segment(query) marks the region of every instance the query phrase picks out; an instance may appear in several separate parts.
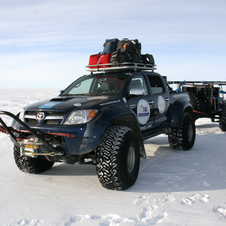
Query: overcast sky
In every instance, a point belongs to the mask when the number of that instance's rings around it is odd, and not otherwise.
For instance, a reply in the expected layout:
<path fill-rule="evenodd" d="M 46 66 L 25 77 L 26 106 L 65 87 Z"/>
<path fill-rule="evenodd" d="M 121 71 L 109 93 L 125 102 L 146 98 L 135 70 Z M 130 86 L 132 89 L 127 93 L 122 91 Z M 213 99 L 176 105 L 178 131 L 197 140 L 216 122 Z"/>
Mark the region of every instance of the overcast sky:
<path fill-rule="evenodd" d="M 142 44 L 142 53 L 148 53 L 153 54 L 157 67 L 157 72 L 165 76 L 170 80 L 226 80 L 225 70 L 226 60 L 226 0 L 116 0 L 112 1 L 102 0 L 7 0 L 0 0 L 0 74 L 1 78 L 0 89 L 5 88 L 56 88 L 63 89 L 80 76 L 89 73 L 85 69 L 89 59 L 89 55 L 102 51 L 104 39 L 115 38 L 121 38 L 138 39 Z"/>

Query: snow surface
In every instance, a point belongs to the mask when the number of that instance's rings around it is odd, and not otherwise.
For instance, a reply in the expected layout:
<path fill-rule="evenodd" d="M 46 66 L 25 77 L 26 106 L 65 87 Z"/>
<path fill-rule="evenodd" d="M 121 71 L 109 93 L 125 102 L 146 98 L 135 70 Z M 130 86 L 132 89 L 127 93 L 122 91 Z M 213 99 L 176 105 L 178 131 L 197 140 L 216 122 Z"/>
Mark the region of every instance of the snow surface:
<path fill-rule="evenodd" d="M 226 225 L 226 157 L 225 144 L 226 134 L 220 130 L 218 123 L 213 123 L 208 119 L 199 119 L 196 123 L 197 135 L 195 145 L 190 151 L 176 151 L 169 148 L 167 136 L 161 135 L 146 141 L 145 146 L 147 154 L 147 159 L 142 159 L 139 175 L 136 184 L 126 191 L 113 191 L 105 189 L 101 186 L 96 175 L 95 166 L 89 165 L 77 165 L 56 164 L 48 171 L 38 175 L 32 175 L 21 172 L 15 165 L 13 155 L 13 145 L 8 136 L 2 133 L 0 135 L 0 182 L 0 225 L 22 226 L 60 225 L 64 226 L 83 225 L 96 225 L 107 226 L 118 225 L 122 226 L 129 225 L 165 225 L 169 226 L 180 225 Z M 41 100 L 57 96 L 60 90 L 0 90 L 0 109 L 16 113 L 29 104 Z M 9 124 L 11 119 L 3 117 Z"/>

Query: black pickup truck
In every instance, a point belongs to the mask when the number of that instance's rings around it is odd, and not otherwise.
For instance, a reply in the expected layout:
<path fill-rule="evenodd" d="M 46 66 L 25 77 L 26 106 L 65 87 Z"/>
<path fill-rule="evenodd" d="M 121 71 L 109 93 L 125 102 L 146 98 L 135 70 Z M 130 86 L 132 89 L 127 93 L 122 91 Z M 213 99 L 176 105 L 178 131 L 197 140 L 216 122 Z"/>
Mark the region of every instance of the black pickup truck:
<path fill-rule="evenodd" d="M 26 107 L 17 116 L 2 110 L 0 114 L 8 115 L 14 119 L 11 126 L 7 126 L 0 117 L 1 131 L 10 134 L 11 139 L 14 143 L 14 153 L 15 161 L 19 169 L 28 173 L 40 173 L 51 168 L 55 162 L 64 162 L 70 164 L 78 163 L 85 164 L 91 163 L 96 165 L 96 171 L 100 182 L 102 186 L 109 189 L 122 190 L 127 189 L 135 183 L 139 172 L 140 158 L 145 157 L 144 140 L 163 133 L 167 134 L 170 146 L 175 149 L 188 150 L 194 146 L 196 132 L 195 128 L 193 110 L 186 93 L 176 93 L 169 88 L 164 78 L 159 74 L 154 72 L 153 67 L 135 65 L 131 66 L 114 67 L 101 71 L 92 72 L 78 79 L 61 92 L 59 96 L 52 99 L 39 102 Z"/>

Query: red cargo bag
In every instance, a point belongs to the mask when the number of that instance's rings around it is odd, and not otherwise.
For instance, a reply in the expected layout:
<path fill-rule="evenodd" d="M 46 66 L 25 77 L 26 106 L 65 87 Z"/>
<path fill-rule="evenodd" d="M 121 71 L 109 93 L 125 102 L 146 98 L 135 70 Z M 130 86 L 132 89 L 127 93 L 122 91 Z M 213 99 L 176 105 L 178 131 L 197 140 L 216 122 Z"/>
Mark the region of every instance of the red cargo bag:
<path fill-rule="evenodd" d="M 109 67 L 111 56 L 112 53 L 111 52 L 107 54 L 95 54 L 90 56 L 89 61 L 89 67 L 90 69 L 99 68 L 104 68 Z M 107 64 L 109 65 L 104 65 Z"/>
<path fill-rule="evenodd" d="M 97 65 L 101 56 L 101 54 L 93 54 L 95 55 L 90 55 L 89 61 L 89 65 Z M 92 69 L 93 68 L 97 68 L 97 66 L 93 66 L 91 67 L 92 66 L 88 67 Z"/>

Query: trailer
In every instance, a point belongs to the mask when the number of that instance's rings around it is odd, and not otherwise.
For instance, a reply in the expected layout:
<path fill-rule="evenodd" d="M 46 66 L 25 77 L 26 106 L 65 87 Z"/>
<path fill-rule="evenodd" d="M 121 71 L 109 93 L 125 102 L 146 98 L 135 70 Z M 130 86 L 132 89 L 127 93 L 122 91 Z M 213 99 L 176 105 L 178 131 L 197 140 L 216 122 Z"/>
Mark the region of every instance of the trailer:
<path fill-rule="evenodd" d="M 222 131 L 226 131 L 226 102 L 225 98 L 226 90 L 226 81 L 168 81 L 168 84 L 171 85 L 176 84 L 177 86 L 175 92 L 180 93 L 185 92 L 189 94 L 190 100 L 191 105 L 192 103 L 194 115 L 196 120 L 203 117 L 210 118 L 212 122 L 219 122 L 219 125 Z"/>

